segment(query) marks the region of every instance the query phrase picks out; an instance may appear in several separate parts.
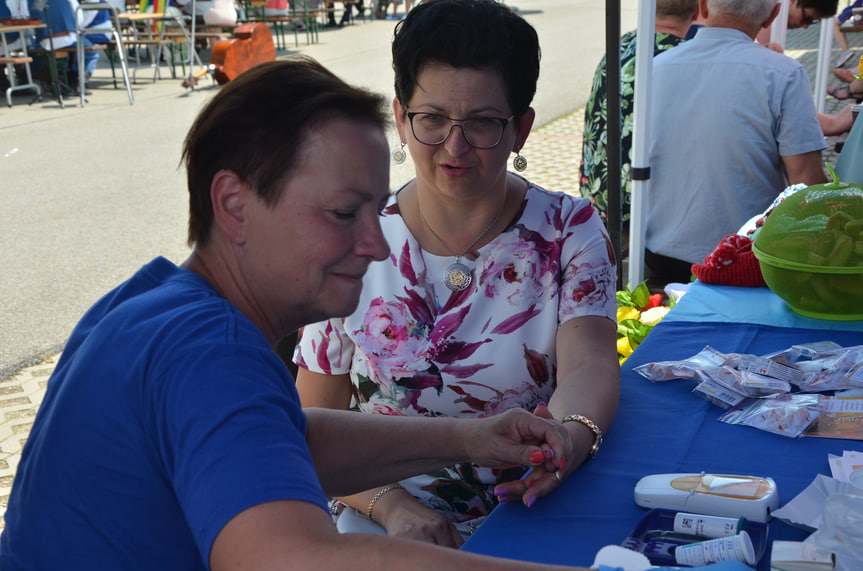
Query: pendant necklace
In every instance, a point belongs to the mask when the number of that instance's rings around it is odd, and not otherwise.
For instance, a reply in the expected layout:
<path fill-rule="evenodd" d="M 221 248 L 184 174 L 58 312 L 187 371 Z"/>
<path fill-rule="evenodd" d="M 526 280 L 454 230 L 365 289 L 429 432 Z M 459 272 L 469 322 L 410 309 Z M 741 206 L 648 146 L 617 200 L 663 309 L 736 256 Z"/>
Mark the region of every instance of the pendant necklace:
<path fill-rule="evenodd" d="M 444 283 L 451 291 L 456 292 L 462 291 L 469 287 L 472 281 L 470 269 L 464 264 L 460 262 L 460 258 L 463 256 L 489 232 L 500 219 L 504 211 L 507 201 L 508 187 L 506 187 L 503 204 L 500 210 L 491 222 L 477 237 L 472 243 L 459 254 L 454 253 L 441 238 L 431 227 L 426 220 L 421 209 L 419 198 L 417 196 L 417 204 L 419 215 L 424 225 L 443 247 L 455 258 L 455 262 L 448 266 L 444 274 Z"/>

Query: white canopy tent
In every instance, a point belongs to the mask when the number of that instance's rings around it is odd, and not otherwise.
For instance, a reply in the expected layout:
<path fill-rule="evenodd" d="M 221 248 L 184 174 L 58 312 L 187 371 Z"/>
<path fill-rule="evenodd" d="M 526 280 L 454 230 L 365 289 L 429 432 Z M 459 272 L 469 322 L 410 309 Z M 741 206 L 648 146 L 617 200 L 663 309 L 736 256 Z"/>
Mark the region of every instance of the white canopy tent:
<path fill-rule="evenodd" d="M 651 106 L 651 85 L 654 47 L 653 33 L 639 33 L 637 37 L 633 129 L 632 166 L 633 180 L 630 216 L 629 261 L 626 286 L 634 287 L 644 281 L 644 247 L 646 230 L 644 215 L 644 206 L 650 198 L 649 131 L 649 119 Z M 818 64 L 813 91 L 817 111 L 823 112 L 832 43 L 832 17 L 821 20 Z M 785 46 L 789 0 L 779 0 L 782 5 L 780 13 L 773 23 L 771 31 L 771 41 Z M 654 31 L 655 27 L 656 0 L 641 0 L 639 4 L 638 23 L 637 29 Z M 620 129 L 612 130 L 610 122 L 611 108 L 609 104 L 609 133 L 619 133 Z M 611 167 L 609 163 L 609 194 L 612 190 Z M 608 94 L 619 93 L 619 88 L 612 91 L 610 75 Z M 619 182 L 616 190 L 620 194 Z"/>

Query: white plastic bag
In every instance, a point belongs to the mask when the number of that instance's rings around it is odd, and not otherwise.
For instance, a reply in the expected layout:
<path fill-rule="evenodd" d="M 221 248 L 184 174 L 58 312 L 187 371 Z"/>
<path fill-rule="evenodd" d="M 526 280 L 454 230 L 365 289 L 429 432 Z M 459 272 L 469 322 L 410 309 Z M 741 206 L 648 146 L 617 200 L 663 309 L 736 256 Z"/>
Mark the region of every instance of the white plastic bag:
<path fill-rule="evenodd" d="M 807 539 L 821 549 L 835 553 L 836 557 L 836 571 L 858 571 L 863 569 L 863 496 L 852 493 L 846 494 L 834 494 L 828 497 L 825 502 L 822 523 L 817 531 Z"/>

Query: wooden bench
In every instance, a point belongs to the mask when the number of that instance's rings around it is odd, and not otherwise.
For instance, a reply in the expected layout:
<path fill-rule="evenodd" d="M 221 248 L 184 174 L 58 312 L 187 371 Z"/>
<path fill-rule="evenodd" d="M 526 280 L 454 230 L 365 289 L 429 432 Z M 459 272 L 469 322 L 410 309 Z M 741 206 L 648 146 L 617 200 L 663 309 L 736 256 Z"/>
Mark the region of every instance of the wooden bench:
<path fill-rule="evenodd" d="M 0 56 L 0 65 L 4 64 L 13 65 L 24 65 L 26 72 L 27 82 L 23 84 L 17 84 L 15 76 L 15 71 L 10 69 L 9 72 L 9 85 L 6 90 L 6 97 L 8 106 L 12 107 L 12 93 L 15 91 L 32 89 L 36 91 L 38 99 L 41 95 L 41 89 L 37 84 L 33 82 L 32 76 L 29 65 L 33 60 L 31 56 L 15 55 Z"/>
<path fill-rule="evenodd" d="M 17 65 L 27 63 L 31 63 L 33 60 L 33 58 L 29 56 L 25 57 L 23 56 L 0 56 L 0 64 L 8 64 Z"/>

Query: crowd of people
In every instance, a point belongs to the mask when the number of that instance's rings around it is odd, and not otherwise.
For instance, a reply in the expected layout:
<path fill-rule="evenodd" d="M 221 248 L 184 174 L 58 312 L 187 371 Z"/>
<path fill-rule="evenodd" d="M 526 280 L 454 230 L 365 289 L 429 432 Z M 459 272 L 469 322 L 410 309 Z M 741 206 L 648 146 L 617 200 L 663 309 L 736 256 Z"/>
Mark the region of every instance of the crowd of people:
<path fill-rule="evenodd" d="M 842 136 L 850 131 L 854 120 L 850 103 L 833 114 L 816 113 L 808 74 L 798 62 L 781 54 L 784 47 L 769 43 L 771 24 L 781 10 L 777 1 L 744 2 L 732 0 L 657 0 L 656 26 L 650 124 L 650 185 L 646 205 L 646 274 L 661 282 L 690 282 L 692 265 L 701 262 L 727 234 L 735 232 L 750 218 L 765 209 L 782 189 L 793 183 L 813 184 L 826 181 L 821 155 L 827 136 Z M 591 96 L 586 107 L 580 178 L 581 195 L 590 197 L 600 214 L 607 216 L 608 169 L 605 59 L 597 67 Z M 635 44 L 634 30 L 621 37 L 621 241 L 628 246 L 628 226 L 631 189 L 631 147 Z M 793 0 L 787 8 L 787 29 L 803 28 L 837 13 L 837 0 Z M 843 100 L 863 93 L 863 82 L 852 77 L 847 87 L 829 89 L 830 94 Z"/>

